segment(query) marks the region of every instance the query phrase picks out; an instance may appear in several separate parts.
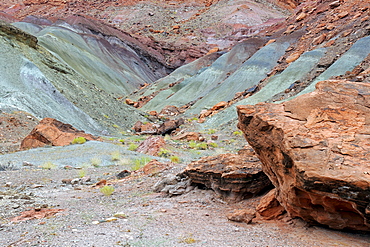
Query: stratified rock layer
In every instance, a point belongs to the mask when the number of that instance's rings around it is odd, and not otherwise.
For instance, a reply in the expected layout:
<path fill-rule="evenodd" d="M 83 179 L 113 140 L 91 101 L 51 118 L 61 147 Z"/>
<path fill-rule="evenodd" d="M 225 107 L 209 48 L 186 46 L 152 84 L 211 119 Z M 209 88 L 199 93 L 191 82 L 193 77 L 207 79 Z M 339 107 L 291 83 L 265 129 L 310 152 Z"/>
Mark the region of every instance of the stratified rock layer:
<path fill-rule="evenodd" d="M 238 106 L 239 123 L 238 127 L 243 131 L 248 142 L 255 150 L 263 165 L 263 169 L 277 189 L 277 198 L 291 216 L 301 218 L 311 223 L 319 223 L 335 229 L 345 229 L 370 231 L 370 166 L 368 162 L 370 155 L 369 137 L 370 131 L 370 85 L 365 83 L 358 83 L 341 80 L 331 80 L 318 83 L 313 93 L 303 95 L 283 104 L 271 104 L 263 103 L 252 106 Z"/>
<path fill-rule="evenodd" d="M 217 192 L 225 199 L 231 201 L 238 201 L 255 196 L 268 189 L 271 185 L 271 183 L 266 175 L 263 173 L 260 161 L 255 157 L 253 152 L 245 152 L 242 154 L 223 154 L 216 156 L 204 157 L 197 161 L 193 162 L 185 169 L 184 174 L 190 177 L 192 184 L 200 184 Z"/>
<path fill-rule="evenodd" d="M 82 137 L 88 140 L 96 140 L 97 138 L 90 134 L 85 133 L 84 131 L 78 130 L 73 127 L 69 124 L 65 124 L 57 120 L 50 118 L 46 118 L 40 121 L 40 122 L 22 142 L 21 145 L 21 149 L 27 149 L 46 146 L 46 145 L 59 146 L 63 146 L 71 144 L 74 139 L 78 137 Z"/>

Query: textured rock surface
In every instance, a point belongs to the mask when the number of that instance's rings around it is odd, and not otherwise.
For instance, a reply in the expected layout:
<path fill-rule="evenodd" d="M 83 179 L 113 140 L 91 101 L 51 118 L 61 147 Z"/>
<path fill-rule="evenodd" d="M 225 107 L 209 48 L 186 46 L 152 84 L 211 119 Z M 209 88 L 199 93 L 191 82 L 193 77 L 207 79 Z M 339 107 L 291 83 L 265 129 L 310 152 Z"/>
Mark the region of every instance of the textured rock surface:
<path fill-rule="evenodd" d="M 287 11 L 278 7 L 276 1 L 269 1 L 273 4 L 266 4 L 255 1 L 221 1 L 217 0 L 207 1 L 192 0 L 170 1 L 128 1 L 124 0 L 108 1 L 45 0 L 0 0 L 0 10 L 22 19 L 30 15 L 47 18 L 54 21 L 60 19 L 68 19 L 72 15 L 86 15 L 129 33 L 133 38 L 159 52 L 169 66 L 175 68 L 192 61 L 212 51 L 226 48 L 249 35 L 258 33 L 263 27 L 270 26 L 286 17 Z M 281 5 L 284 9 L 287 6 Z"/>
<path fill-rule="evenodd" d="M 318 83 L 313 93 L 303 95 L 283 104 L 258 104 L 254 106 L 238 106 L 239 123 L 238 127 L 243 131 L 248 142 L 255 150 L 263 165 L 263 169 L 277 189 L 277 198 L 291 216 L 301 218 L 311 223 L 319 223 L 337 229 L 370 230 L 370 200 L 369 196 L 370 190 L 369 142 L 370 118 L 369 101 L 370 84 L 358 83 L 340 80 L 332 80 Z"/>
<path fill-rule="evenodd" d="M 144 153 L 150 155 L 157 156 L 161 148 L 162 148 L 165 146 L 165 142 L 162 136 L 149 136 L 148 138 L 141 143 L 140 144 L 136 150 L 137 152 Z"/>
<path fill-rule="evenodd" d="M 232 201 L 238 201 L 255 196 L 269 188 L 271 184 L 268 178 L 262 171 L 261 163 L 253 154 L 253 152 L 249 152 L 248 156 L 245 152 L 243 155 L 229 154 L 223 154 L 216 156 L 204 157 L 197 161 L 193 162 L 185 169 L 184 174 L 190 177 L 193 184 L 202 185 L 215 191 L 222 195 L 224 199 Z"/>
<path fill-rule="evenodd" d="M 276 188 L 274 188 L 274 189 L 270 191 L 265 195 L 261 198 L 260 202 L 256 209 L 258 213 L 262 218 L 267 220 L 278 219 L 286 212 L 284 208 L 279 202 L 276 198 Z"/>
<path fill-rule="evenodd" d="M 97 140 L 98 138 L 84 132 L 76 129 L 69 124 L 65 124 L 57 120 L 50 118 L 45 118 L 39 122 L 39 123 L 31 132 L 21 143 L 21 149 L 28 149 L 38 147 L 42 147 L 47 145 L 56 146 L 62 146 L 69 145 L 75 138 L 79 137 L 83 137 L 87 140 Z"/>

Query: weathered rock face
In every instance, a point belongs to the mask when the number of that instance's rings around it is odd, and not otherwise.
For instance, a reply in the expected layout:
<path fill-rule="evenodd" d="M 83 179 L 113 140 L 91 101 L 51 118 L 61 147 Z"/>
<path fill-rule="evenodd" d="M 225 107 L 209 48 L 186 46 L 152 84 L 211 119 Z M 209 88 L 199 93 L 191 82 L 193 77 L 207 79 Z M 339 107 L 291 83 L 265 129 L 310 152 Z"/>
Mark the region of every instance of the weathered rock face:
<path fill-rule="evenodd" d="M 263 165 L 263 169 L 277 189 L 277 198 L 291 216 L 301 218 L 311 223 L 319 223 L 335 229 L 346 229 L 370 231 L 370 167 L 368 161 L 370 157 L 369 135 L 370 131 L 370 85 L 365 83 L 358 83 L 340 80 L 332 80 L 318 83 L 313 93 L 303 95 L 283 104 L 268 104 L 264 103 L 253 106 L 238 106 L 239 123 L 238 127 L 243 131 L 248 142 L 255 150 Z"/>
<path fill-rule="evenodd" d="M 138 152 L 139 152 L 155 156 L 157 156 L 161 148 L 162 148 L 165 146 L 165 142 L 162 136 L 149 136 L 148 138 L 141 143 L 140 144 L 136 150 Z"/>
<path fill-rule="evenodd" d="M 50 118 L 44 118 L 31 132 L 21 143 L 21 149 L 27 149 L 45 146 L 47 145 L 58 146 L 62 146 L 69 145 L 75 138 L 79 137 L 83 137 L 87 140 L 97 140 L 98 138 L 84 132 L 76 129 L 69 124 L 65 124 L 57 120 Z"/>
<path fill-rule="evenodd" d="M 286 211 L 284 209 L 276 198 L 275 193 L 276 195 L 276 188 L 274 188 L 261 198 L 260 202 L 256 209 L 259 214 L 262 218 L 267 220 L 278 219 L 282 217 Z"/>
<path fill-rule="evenodd" d="M 183 173 L 192 179 L 191 180 L 193 184 L 200 184 L 215 191 L 223 196 L 224 199 L 231 201 L 238 201 L 255 196 L 271 187 L 271 183 L 266 175 L 263 173 L 260 161 L 250 151 L 248 156 L 245 152 L 243 155 L 229 154 L 223 154 L 216 156 L 204 157 L 197 161 L 190 163 Z"/>

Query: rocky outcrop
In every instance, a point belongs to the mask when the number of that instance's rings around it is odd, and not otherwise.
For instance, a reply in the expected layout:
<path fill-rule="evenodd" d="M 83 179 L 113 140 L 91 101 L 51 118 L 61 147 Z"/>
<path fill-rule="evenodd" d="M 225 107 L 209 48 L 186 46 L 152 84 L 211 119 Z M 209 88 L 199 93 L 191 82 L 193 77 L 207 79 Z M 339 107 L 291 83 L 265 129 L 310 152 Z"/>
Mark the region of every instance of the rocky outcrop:
<path fill-rule="evenodd" d="M 140 143 L 140 144 L 136 150 L 138 152 L 150 155 L 157 156 L 160 151 L 160 149 L 164 147 L 165 146 L 165 142 L 162 136 L 149 136 L 147 139 Z"/>
<path fill-rule="evenodd" d="M 55 119 L 49 118 L 44 118 L 31 132 L 21 143 L 21 149 L 27 149 L 46 146 L 46 145 L 57 146 L 63 146 L 71 144 L 74 139 L 78 137 L 82 137 L 88 140 L 97 140 L 98 138 L 84 132 L 76 129 L 69 124 L 65 124 Z"/>
<path fill-rule="evenodd" d="M 243 131 L 248 142 L 253 147 L 262 163 L 263 169 L 277 189 L 277 199 L 292 217 L 299 217 L 308 222 L 323 224 L 335 229 L 344 229 L 370 231 L 370 171 L 368 162 L 370 155 L 369 137 L 370 131 L 370 85 L 366 83 L 359 83 L 339 80 L 320 81 L 316 86 L 316 91 L 303 95 L 283 104 L 271 104 L 263 103 L 252 106 L 238 106 L 239 123 L 238 127 Z"/>
<path fill-rule="evenodd" d="M 260 161 L 255 157 L 252 151 L 248 152 L 243 152 L 243 154 L 223 154 L 216 156 L 204 157 L 197 161 L 190 163 L 183 173 L 191 179 L 192 184 L 199 185 L 213 190 L 221 195 L 225 199 L 229 201 L 238 201 L 255 196 L 271 187 L 271 183 L 266 175 L 263 173 Z"/>
<path fill-rule="evenodd" d="M 162 135 L 169 134 L 173 131 L 175 130 L 185 122 L 183 118 L 178 118 L 180 119 L 172 120 L 167 120 L 161 124 L 143 123 L 140 121 L 136 122 L 133 128 L 136 133 L 143 134 L 153 134 Z"/>
<path fill-rule="evenodd" d="M 279 202 L 276 198 L 276 188 L 274 188 L 261 198 L 260 202 L 256 209 L 258 213 L 263 219 L 267 220 L 278 219 L 282 217 L 285 213 L 286 212 L 284 208 Z"/>

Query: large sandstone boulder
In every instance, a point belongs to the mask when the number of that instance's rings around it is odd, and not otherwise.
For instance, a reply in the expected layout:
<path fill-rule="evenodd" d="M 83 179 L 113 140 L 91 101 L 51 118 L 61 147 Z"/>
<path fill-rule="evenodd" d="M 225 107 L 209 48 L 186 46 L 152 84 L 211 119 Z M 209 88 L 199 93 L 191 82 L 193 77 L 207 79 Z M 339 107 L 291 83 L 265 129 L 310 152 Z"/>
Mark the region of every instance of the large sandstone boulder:
<path fill-rule="evenodd" d="M 225 200 L 232 201 L 238 201 L 258 195 L 273 187 L 271 183 L 266 175 L 262 171 L 261 163 L 254 154 L 254 152 L 249 152 L 245 151 L 238 154 L 222 154 L 215 156 L 204 157 L 197 161 L 190 163 L 183 173 L 191 179 L 192 184 L 200 185 L 213 190 L 221 195 Z"/>
<path fill-rule="evenodd" d="M 255 150 L 263 165 L 263 169 L 277 189 L 277 199 L 292 217 L 299 217 L 311 223 L 319 223 L 335 229 L 345 229 L 370 231 L 370 130 L 370 84 L 337 80 L 331 80 L 318 83 L 313 93 L 303 95 L 282 104 L 273 104 L 263 103 L 253 106 L 238 106 L 239 123 L 238 127 L 243 131 L 248 142 Z"/>
<path fill-rule="evenodd" d="M 25 137 L 21 144 L 21 149 L 27 149 L 46 146 L 47 145 L 58 146 L 62 146 L 69 145 L 75 138 L 79 137 L 83 137 L 87 140 L 97 140 L 98 138 L 90 134 L 85 133 L 84 131 L 78 130 L 68 124 L 65 124 L 55 119 L 51 118 L 45 118 L 40 121 L 38 125 L 33 129 L 29 135 Z"/>

